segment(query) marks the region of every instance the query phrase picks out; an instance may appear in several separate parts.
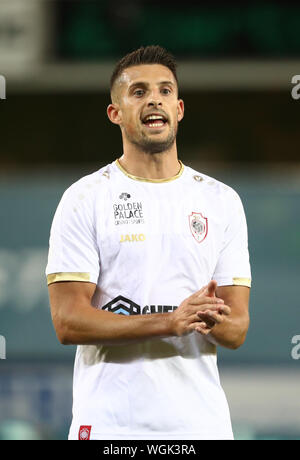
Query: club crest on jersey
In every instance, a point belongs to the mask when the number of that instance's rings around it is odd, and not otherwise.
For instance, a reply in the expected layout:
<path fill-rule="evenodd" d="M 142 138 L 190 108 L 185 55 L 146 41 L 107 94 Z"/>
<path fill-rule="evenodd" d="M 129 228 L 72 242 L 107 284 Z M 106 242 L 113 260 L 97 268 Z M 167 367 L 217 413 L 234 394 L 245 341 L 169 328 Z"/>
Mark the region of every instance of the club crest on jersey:
<path fill-rule="evenodd" d="M 205 217 L 200 213 L 192 212 L 192 213 L 189 217 L 189 221 L 190 229 L 194 238 L 195 238 L 198 243 L 200 243 L 206 238 L 208 230 L 208 221 L 206 217 Z"/>

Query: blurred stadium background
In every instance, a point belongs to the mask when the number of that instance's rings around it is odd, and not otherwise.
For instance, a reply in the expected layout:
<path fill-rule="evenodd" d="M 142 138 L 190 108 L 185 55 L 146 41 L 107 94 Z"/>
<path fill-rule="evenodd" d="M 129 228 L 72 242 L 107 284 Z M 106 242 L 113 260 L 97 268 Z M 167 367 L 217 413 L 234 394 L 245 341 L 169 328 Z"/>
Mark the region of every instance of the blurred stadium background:
<path fill-rule="evenodd" d="M 181 93 L 186 105 L 186 115 L 179 129 L 178 142 L 180 158 L 187 164 L 234 187 L 243 199 L 248 222 L 253 281 L 251 297 L 251 325 L 246 343 L 237 351 L 219 350 L 220 377 L 230 404 L 236 439 L 300 439 L 300 361 L 292 358 L 292 338 L 300 333 L 299 310 L 300 211 L 300 143 L 299 128 L 300 100 L 293 99 L 291 78 L 300 73 L 300 6 L 287 2 L 244 2 L 242 7 L 236 2 L 159 1 L 135 0 L 94 1 L 0 0 L 0 74 L 6 77 L 6 100 L 0 100 L 0 334 L 6 338 L 6 359 L 0 360 L 0 439 L 66 439 L 71 415 L 72 372 L 75 347 L 64 347 L 58 343 L 51 321 L 44 273 L 46 262 L 50 225 L 61 194 L 75 180 L 111 161 L 121 154 L 121 137 L 106 117 L 106 107 L 109 102 L 109 79 L 113 64 L 119 57 L 141 45 L 160 44 L 168 48 L 178 58 Z"/>

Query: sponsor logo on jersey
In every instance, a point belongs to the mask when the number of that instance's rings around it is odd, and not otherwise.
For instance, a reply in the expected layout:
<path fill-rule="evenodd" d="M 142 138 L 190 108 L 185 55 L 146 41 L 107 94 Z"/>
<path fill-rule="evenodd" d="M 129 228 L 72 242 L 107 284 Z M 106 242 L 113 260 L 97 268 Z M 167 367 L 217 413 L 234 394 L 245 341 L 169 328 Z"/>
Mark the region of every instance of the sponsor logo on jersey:
<path fill-rule="evenodd" d="M 119 296 L 114 299 L 102 307 L 103 310 L 106 310 L 114 313 L 126 315 L 135 315 L 140 314 L 140 306 L 138 305 L 132 301 L 122 296 Z"/>
<path fill-rule="evenodd" d="M 125 192 L 124 193 L 120 193 L 122 194 L 118 197 L 121 199 L 124 199 L 126 202 L 131 196 L 131 195 Z"/>
<path fill-rule="evenodd" d="M 131 300 L 124 297 L 120 295 L 102 307 L 102 309 L 108 311 L 119 314 L 126 315 L 132 315 L 147 314 L 172 312 L 178 308 L 177 306 L 169 305 L 147 305 L 142 307 Z"/>
<path fill-rule="evenodd" d="M 86 426 L 88 425 L 81 425 L 79 429 L 78 438 L 80 440 L 90 440 L 91 426 L 92 425 Z"/>
<path fill-rule="evenodd" d="M 172 312 L 178 308 L 178 306 L 166 305 L 146 305 L 146 306 L 142 308 L 142 314 L 148 314 L 161 313 L 165 313 Z"/>
<path fill-rule="evenodd" d="M 208 231 L 208 219 L 205 217 L 200 213 L 192 212 L 192 213 L 189 217 L 189 223 L 191 232 L 193 236 L 198 243 L 201 243 L 206 238 Z"/>
<path fill-rule="evenodd" d="M 144 222 L 143 206 L 141 202 L 135 201 L 128 201 L 131 197 L 130 193 L 124 192 L 119 195 L 119 199 L 123 201 L 115 204 L 114 202 L 113 207 L 114 219 L 115 225 L 130 224 L 143 224 Z"/>

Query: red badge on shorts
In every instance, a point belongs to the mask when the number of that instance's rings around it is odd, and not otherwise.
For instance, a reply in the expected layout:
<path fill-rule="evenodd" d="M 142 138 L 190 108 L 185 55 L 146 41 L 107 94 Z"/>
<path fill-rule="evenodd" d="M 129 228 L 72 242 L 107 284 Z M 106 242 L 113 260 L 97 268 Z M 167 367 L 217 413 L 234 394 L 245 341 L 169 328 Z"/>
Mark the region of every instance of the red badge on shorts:
<path fill-rule="evenodd" d="M 78 439 L 81 440 L 90 440 L 90 438 L 91 426 L 82 425 L 81 427 L 80 425 Z"/>

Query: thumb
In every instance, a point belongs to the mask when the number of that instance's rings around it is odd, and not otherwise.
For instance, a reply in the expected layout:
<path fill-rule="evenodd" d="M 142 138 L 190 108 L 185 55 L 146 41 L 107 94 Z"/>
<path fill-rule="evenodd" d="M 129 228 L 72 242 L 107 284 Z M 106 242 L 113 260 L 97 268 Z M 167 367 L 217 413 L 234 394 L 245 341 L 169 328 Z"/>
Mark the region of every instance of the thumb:
<path fill-rule="evenodd" d="M 214 297 L 216 296 L 217 282 L 215 280 L 211 280 L 206 287 L 205 294 L 206 295 L 210 297 Z"/>

